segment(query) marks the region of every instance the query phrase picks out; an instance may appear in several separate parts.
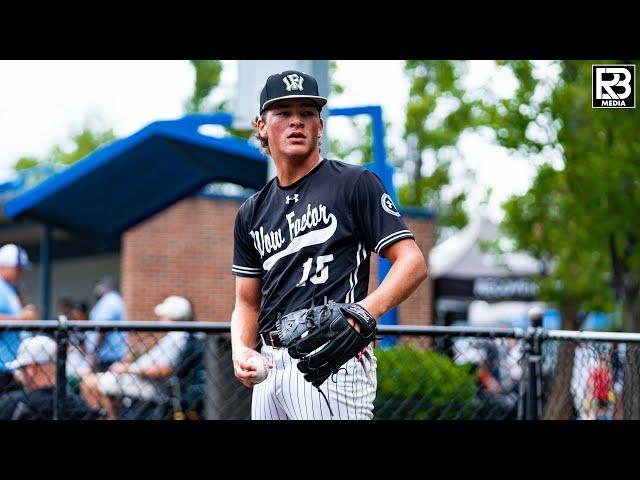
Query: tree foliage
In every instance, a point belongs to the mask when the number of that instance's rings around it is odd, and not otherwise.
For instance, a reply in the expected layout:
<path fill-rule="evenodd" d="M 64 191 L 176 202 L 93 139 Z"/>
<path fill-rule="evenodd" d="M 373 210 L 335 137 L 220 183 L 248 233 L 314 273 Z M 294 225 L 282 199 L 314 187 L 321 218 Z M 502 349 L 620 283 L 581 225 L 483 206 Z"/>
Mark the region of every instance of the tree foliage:
<path fill-rule="evenodd" d="M 184 106 L 185 113 L 199 113 L 218 110 L 225 110 L 228 102 L 224 101 L 214 105 L 207 105 L 206 101 L 209 96 L 219 84 L 224 66 L 220 60 L 189 60 L 195 71 L 194 88 L 193 93 L 185 103 Z"/>
<path fill-rule="evenodd" d="M 465 210 L 467 192 L 458 186 L 452 185 L 451 168 L 453 163 L 462 161 L 457 145 L 461 135 L 466 131 L 470 131 L 479 126 L 482 120 L 479 100 L 470 99 L 461 81 L 467 71 L 467 62 L 459 61 L 438 61 L 412 60 L 405 63 L 405 71 L 409 78 L 410 87 L 404 131 L 404 136 L 408 149 L 407 158 L 402 162 L 405 171 L 410 171 L 410 181 L 399 189 L 399 202 L 404 205 L 430 208 L 437 212 L 439 227 L 462 228 L 468 223 L 468 216 Z"/>
<path fill-rule="evenodd" d="M 506 216 L 502 227 L 516 242 L 516 246 L 546 260 L 550 268 L 547 276 L 541 280 L 544 296 L 557 303 L 576 303 L 583 309 L 612 309 L 614 300 L 620 301 L 625 313 L 625 330 L 640 331 L 640 250 L 638 246 L 640 226 L 634 219 L 640 208 L 640 143 L 637 136 L 638 122 L 633 110 L 591 109 L 591 65 L 597 63 L 616 63 L 616 61 L 569 61 L 555 62 L 560 74 L 546 97 L 537 95 L 538 89 L 550 87 L 534 74 L 532 62 L 502 62 L 513 71 L 520 84 L 516 97 L 488 109 L 491 123 L 498 133 L 497 139 L 503 146 L 532 154 L 557 152 L 561 158 L 560 165 L 543 164 L 539 166 L 534 183 L 524 195 L 511 197 L 504 205 Z"/>
<path fill-rule="evenodd" d="M 50 152 L 40 158 L 35 156 L 27 156 L 19 158 L 13 167 L 17 171 L 22 171 L 34 167 L 47 164 L 60 167 L 71 165 L 92 152 L 99 147 L 116 139 L 116 136 L 111 128 L 107 128 L 94 125 L 92 121 L 86 121 L 84 125 L 77 131 L 71 135 L 68 145 L 57 145 L 53 146 Z"/>

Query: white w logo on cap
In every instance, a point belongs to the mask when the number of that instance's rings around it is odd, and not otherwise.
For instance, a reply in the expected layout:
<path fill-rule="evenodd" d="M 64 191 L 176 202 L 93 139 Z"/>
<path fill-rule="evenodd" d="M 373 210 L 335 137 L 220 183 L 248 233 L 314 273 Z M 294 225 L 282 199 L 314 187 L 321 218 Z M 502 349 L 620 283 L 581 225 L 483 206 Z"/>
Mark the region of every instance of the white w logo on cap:
<path fill-rule="evenodd" d="M 290 74 L 282 79 L 286 86 L 287 91 L 297 90 L 302 91 L 303 87 L 304 78 L 296 74 Z"/>

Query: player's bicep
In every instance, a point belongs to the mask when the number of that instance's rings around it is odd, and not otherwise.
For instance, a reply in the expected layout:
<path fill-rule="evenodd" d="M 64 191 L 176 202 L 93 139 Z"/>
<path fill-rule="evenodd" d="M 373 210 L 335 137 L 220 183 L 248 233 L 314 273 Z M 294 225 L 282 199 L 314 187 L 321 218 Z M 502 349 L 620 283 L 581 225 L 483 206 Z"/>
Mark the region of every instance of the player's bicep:
<path fill-rule="evenodd" d="M 250 310 L 259 311 L 261 300 L 261 295 L 262 281 L 260 278 L 256 278 L 236 276 L 235 300 L 236 308 L 246 309 Z"/>
<path fill-rule="evenodd" d="M 425 261 L 422 253 L 414 239 L 406 238 L 392 244 L 380 252 L 382 256 L 391 262 L 392 264 L 400 258 L 406 257 L 406 258 L 410 257 L 423 262 Z"/>

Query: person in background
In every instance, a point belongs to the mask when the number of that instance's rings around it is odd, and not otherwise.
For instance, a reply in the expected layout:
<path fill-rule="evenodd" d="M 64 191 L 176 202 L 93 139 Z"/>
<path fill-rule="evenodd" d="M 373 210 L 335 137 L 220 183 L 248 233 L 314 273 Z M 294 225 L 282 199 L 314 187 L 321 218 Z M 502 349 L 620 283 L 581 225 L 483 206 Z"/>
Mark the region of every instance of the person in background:
<path fill-rule="evenodd" d="M 120 362 L 113 363 L 107 372 L 88 375 L 83 380 L 80 390 L 87 403 L 95 408 L 101 407 L 108 412 L 108 419 L 117 419 L 117 414 L 112 398 L 127 397 L 148 400 L 158 399 L 160 395 L 160 383 L 172 375 L 187 344 L 189 333 L 184 331 L 170 331 L 158 341 L 156 345 L 138 358 L 129 355 Z M 193 321 L 193 312 L 191 302 L 183 296 L 169 296 L 160 304 L 155 307 L 155 313 L 161 322 L 184 321 Z"/>
<path fill-rule="evenodd" d="M 92 364 L 87 356 L 85 342 L 85 335 L 80 331 L 74 331 L 72 330 L 69 335 L 69 346 L 66 366 L 68 383 L 71 390 L 79 390 L 79 385 L 82 379 L 87 375 L 93 372 Z M 76 302 L 71 305 L 68 319 L 72 321 L 88 321 L 89 317 L 89 309 L 87 303 L 83 302 Z"/>
<path fill-rule="evenodd" d="M 71 298 L 67 297 L 62 297 L 58 303 L 58 312 L 60 316 L 64 316 L 71 320 L 71 311 L 73 307 L 73 302 Z"/>
<path fill-rule="evenodd" d="M 7 363 L 7 367 L 13 370 L 16 380 L 21 384 L 22 389 L 7 394 L 0 398 L 0 420 L 53 420 L 56 373 L 56 366 L 55 362 L 57 346 L 55 341 L 49 337 L 42 335 L 37 335 L 21 341 L 15 361 Z M 90 408 L 79 395 L 67 394 L 64 401 L 64 407 L 59 414 L 59 419 L 97 419 L 99 410 Z"/>
<path fill-rule="evenodd" d="M 74 302 L 70 311 L 69 319 L 76 321 L 84 321 L 89 320 L 89 308 L 87 302 L 82 301 L 80 302 Z"/>
<path fill-rule="evenodd" d="M 85 338 L 86 351 L 95 369 L 101 372 L 106 371 L 112 363 L 121 360 L 128 351 L 126 333 L 112 331 L 108 333 L 88 332 Z M 117 285 L 114 279 L 110 277 L 104 277 L 95 285 L 94 292 L 98 300 L 89 313 L 89 321 L 122 321 L 127 319 L 123 300 L 117 289 Z"/>
<path fill-rule="evenodd" d="M 29 333 L 12 330 L 8 331 L 2 329 L 2 321 L 21 320 L 37 320 L 39 316 L 38 309 L 32 305 L 24 305 L 18 294 L 18 286 L 23 276 L 24 271 L 31 268 L 31 264 L 25 250 L 14 244 L 6 244 L 0 248 L 0 394 L 12 390 L 19 388 L 11 372 L 6 369 L 5 363 L 14 361 L 21 339 Z"/>

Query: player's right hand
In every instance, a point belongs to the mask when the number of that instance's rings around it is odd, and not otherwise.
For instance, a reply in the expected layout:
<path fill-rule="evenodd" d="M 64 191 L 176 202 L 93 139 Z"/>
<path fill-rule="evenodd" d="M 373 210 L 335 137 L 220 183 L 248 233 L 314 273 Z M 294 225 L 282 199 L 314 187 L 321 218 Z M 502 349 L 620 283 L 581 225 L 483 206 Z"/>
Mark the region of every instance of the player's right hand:
<path fill-rule="evenodd" d="M 238 352 L 233 352 L 232 359 L 233 357 L 234 373 L 237 379 L 246 387 L 251 388 L 255 385 L 249 380 L 256 376 L 256 366 L 246 362 L 252 357 L 255 356 L 261 357 L 261 355 L 256 351 L 250 348 L 246 348 Z M 262 357 L 271 369 L 274 366 L 266 358 Z"/>

